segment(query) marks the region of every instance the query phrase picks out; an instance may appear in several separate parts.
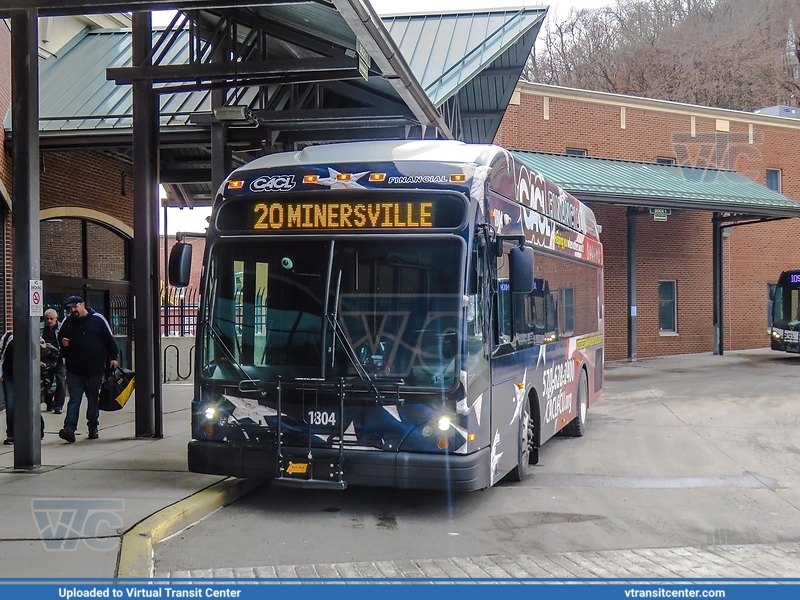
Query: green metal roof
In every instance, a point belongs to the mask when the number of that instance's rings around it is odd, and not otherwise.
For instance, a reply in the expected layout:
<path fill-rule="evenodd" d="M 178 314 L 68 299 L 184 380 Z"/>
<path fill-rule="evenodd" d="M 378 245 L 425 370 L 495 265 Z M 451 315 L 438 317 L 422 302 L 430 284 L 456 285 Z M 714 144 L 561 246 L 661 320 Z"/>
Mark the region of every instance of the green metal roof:
<path fill-rule="evenodd" d="M 404 15 L 383 16 L 382 20 L 406 59 L 410 67 L 435 105 L 439 106 L 456 93 L 496 59 L 500 57 L 529 32 L 540 24 L 546 13 L 546 6 L 529 9 L 502 9 L 446 14 Z M 509 63 L 508 67 L 517 66 L 521 70 L 531 50 L 528 43 L 521 65 Z M 520 72 L 516 72 L 514 83 L 518 80 Z"/>
<path fill-rule="evenodd" d="M 460 112 L 462 130 L 456 136 L 464 141 L 475 143 L 489 143 L 493 140 L 545 17 L 547 7 L 522 7 L 511 9 L 488 9 L 480 11 L 452 11 L 446 14 L 408 15 L 381 16 L 384 24 L 428 96 L 439 109 L 449 103 Z"/>
<path fill-rule="evenodd" d="M 675 209 L 712 211 L 770 217 L 800 217 L 800 202 L 792 200 L 736 172 L 709 168 L 667 165 L 607 159 L 532 152 L 515 150 L 511 153 L 525 164 L 546 175 L 566 191 L 586 202 L 608 203 L 631 206 L 644 206 Z"/>
<path fill-rule="evenodd" d="M 460 96 L 460 112 L 468 115 L 461 138 L 470 142 L 491 142 L 534 42 L 547 9 L 539 8 L 502 9 L 431 15 L 397 15 L 383 19 L 387 29 L 433 104 L 438 107 L 456 95 Z M 40 130 L 45 136 L 77 131 L 94 132 L 130 130 L 132 126 L 132 92 L 130 86 L 119 86 L 107 79 L 106 69 L 131 65 L 131 30 L 85 30 L 55 56 L 43 62 L 40 69 Z M 263 8 L 272 19 L 335 44 L 354 46 L 354 35 L 335 10 L 303 3 Z M 161 126 L 170 128 L 190 126 L 190 114 L 210 111 L 210 91 L 161 94 Z M 188 33 L 183 31 L 169 54 L 162 59 L 162 64 L 175 65 L 188 63 Z M 270 43 L 270 56 L 274 58 L 306 57 L 315 55 L 303 48 L 276 41 Z M 388 83 L 380 77 L 371 77 L 369 82 L 359 83 L 363 88 L 387 97 L 396 95 Z M 246 90 L 239 104 L 249 104 L 257 94 L 256 88 Z M 10 113 L 5 120 L 5 129 L 11 130 Z M 160 34 L 154 31 L 154 42 Z"/>

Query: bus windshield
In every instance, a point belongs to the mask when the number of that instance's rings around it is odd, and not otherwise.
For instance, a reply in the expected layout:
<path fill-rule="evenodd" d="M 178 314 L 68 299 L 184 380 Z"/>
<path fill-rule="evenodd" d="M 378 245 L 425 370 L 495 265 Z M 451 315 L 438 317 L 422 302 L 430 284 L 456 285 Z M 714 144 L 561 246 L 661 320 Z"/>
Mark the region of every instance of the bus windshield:
<path fill-rule="evenodd" d="M 460 238 L 431 238 L 410 240 L 366 239 L 309 240 L 305 239 L 222 239 L 211 247 L 201 341 L 201 377 L 219 382 L 251 380 L 268 381 L 310 378 L 397 382 L 412 387 L 450 389 L 457 381 L 463 259 L 464 251 Z"/>
<path fill-rule="evenodd" d="M 800 319 L 800 275 L 791 273 L 789 277 L 783 278 L 775 290 L 773 301 L 773 323 L 778 324 L 789 324 L 796 325 Z"/>

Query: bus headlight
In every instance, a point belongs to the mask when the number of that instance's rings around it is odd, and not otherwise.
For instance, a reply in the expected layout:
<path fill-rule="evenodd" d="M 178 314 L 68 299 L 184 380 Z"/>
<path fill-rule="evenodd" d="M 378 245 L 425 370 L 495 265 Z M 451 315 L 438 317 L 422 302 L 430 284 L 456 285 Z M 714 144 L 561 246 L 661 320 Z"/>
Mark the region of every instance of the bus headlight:
<path fill-rule="evenodd" d="M 443 431 L 447 431 L 451 426 L 451 420 L 449 416 L 443 416 L 439 418 L 437 425 L 439 430 Z"/>
<path fill-rule="evenodd" d="M 218 414 L 217 408 L 210 406 L 205 408 L 204 412 L 204 416 L 206 420 L 210 421 L 214 421 Z"/>

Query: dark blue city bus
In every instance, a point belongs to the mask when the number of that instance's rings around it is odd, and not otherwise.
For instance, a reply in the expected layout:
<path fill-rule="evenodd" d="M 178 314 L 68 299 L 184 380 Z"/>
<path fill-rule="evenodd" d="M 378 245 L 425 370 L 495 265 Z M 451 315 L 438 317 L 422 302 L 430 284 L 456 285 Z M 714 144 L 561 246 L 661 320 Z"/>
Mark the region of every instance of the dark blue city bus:
<path fill-rule="evenodd" d="M 780 274 L 772 299 L 772 323 L 770 331 L 771 349 L 791 353 L 800 353 L 800 270 L 788 270 Z"/>
<path fill-rule="evenodd" d="M 555 433 L 583 436 L 588 408 L 599 398 L 603 385 L 603 253 L 593 212 L 586 206 L 500 147 L 448 141 L 384 141 L 323 145 L 261 157 L 231 173 L 216 196 L 206 240 L 196 351 L 196 376 L 188 459 L 191 472 L 271 479 L 275 484 L 311 488 L 342 488 L 352 485 L 471 491 L 490 487 L 502 478 L 521 481 L 538 460 L 538 448 Z M 181 241 L 169 257 L 172 285 L 187 285 L 191 244 Z"/>

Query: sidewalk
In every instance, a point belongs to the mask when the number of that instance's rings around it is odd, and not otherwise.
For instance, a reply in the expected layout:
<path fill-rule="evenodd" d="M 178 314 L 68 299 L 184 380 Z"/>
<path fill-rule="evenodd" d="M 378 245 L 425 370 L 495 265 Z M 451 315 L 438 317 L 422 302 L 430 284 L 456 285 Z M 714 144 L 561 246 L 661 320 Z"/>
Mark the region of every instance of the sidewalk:
<path fill-rule="evenodd" d="M 384 579 L 427 579 L 458 578 L 505 579 L 600 578 L 656 581 L 664 579 L 767 579 L 796 577 L 800 571 L 800 542 L 771 545 L 725 545 L 706 548 L 688 547 L 547 553 L 542 552 L 518 555 L 502 554 L 448 558 L 269 566 L 257 567 L 200 569 L 169 572 L 156 572 L 156 578 L 187 583 L 209 578 L 246 580 L 251 579 L 280 579 L 289 582 L 294 579 L 341 579 L 345 578 Z"/>
<path fill-rule="evenodd" d="M 65 415 L 44 414 L 45 434 L 42 445 L 42 468 L 34 472 L 14 472 L 13 446 L 0 446 L 0 578 L 111 578 L 117 576 L 150 576 L 152 544 L 197 520 L 252 488 L 257 482 L 189 473 L 186 462 L 186 446 L 190 438 L 190 407 L 192 387 L 189 383 L 164 384 L 163 439 L 137 439 L 134 434 L 134 409 L 132 401 L 121 412 L 101 413 L 99 440 L 88 440 L 83 403 L 76 444 L 68 444 L 57 436 Z"/>

